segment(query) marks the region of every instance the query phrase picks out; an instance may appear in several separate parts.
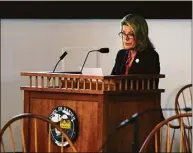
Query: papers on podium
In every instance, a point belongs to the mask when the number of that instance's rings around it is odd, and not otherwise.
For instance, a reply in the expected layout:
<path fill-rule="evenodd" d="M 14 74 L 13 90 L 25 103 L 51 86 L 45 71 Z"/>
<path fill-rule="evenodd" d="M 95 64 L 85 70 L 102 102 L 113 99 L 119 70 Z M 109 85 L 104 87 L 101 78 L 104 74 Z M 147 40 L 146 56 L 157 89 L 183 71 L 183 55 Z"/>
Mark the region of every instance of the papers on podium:
<path fill-rule="evenodd" d="M 90 75 L 99 76 L 103 76 L 102 68 L 83 68 L 82 73 L 84 75 Z"/>

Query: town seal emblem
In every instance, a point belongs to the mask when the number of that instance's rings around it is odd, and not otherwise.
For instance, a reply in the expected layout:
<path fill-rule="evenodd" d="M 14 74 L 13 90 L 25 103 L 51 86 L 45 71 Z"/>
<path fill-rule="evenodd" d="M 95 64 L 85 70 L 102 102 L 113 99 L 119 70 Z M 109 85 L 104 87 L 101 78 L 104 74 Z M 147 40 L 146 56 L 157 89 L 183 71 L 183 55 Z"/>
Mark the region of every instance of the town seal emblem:
<path fill-rule="evenodd" d="M 76 115 L 72 109 L 68 107 L 64 106 L 60 106 L 56 108 L 51 112 L 51 113 L 49 117 L 50 120 L 54 122 L 62 128 L 71 140 L 74 141 L 76 139 L 78 132 L 78 120 Z M 64 141 L 62 144 L 62 136 L 61 132 L 56 129 L 57 128 L 51 127 L 51 135 L 52 139 L 56 145 L 60 146 L 64 146 L 64 147 L 68 146 L 68 142 L 64 139 Z"/>

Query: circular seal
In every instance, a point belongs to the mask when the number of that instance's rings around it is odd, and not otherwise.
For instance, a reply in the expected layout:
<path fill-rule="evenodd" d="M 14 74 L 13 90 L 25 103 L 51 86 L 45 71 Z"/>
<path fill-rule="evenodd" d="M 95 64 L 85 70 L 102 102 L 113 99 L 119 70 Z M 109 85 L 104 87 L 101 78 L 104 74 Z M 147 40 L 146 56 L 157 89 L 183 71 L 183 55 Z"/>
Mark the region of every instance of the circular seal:
<path fill-rule="evenodd" d="M 54 122 L 62 128 L 71 140 L 72 141 L 74 141 L 76 139 L 78 132 L 78 120 L 76 115 L 72 109 L 68 107 L 64 106 L 60 106 L 56 108 L 52 111 L 52 112 L 49 117 L 50 120 Z M 62 144 L 62 136 L 61 132 L 56 129 L 57 128 L 51 127 L 51 135 L 52 139 L 56 145 L 61 146 L 68 146 L 68 142 L 64 139 L 64 141 Z"/>

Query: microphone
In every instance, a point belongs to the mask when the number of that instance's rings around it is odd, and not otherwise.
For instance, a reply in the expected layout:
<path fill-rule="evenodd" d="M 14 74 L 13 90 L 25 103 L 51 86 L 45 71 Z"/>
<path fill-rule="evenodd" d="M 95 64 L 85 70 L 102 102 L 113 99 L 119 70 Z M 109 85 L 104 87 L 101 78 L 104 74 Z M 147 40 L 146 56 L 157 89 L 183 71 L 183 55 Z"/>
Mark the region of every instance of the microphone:
<path fill-rule="evenodd" d="M 136 113 L 131 116 L 131 117 L 126 119 L 119 124 L 107 137 L 106 141 L 104 143 L 97 152 L 100 152 L 104 147 L 107 143 L 110 137 L 112 137 L 112 136 L 116 131 L 130 123 L 132 124 L 135 120 L 136 121 L 137 118 L 144 114 L 149 112 L 160 111 L 175 111 L 175 109 L 173 108 L 164 108 L 160 109 L 148 109 L 140 113 Z M 192 111 L 192 108 L 188 107 L 186 107 L 179 110 L 181 110 L 187 112 Z M 136 149 L 137 147 L 138 148 L 137 142 L 135 142 L 135 148 L 136 146 L 135 151 L 136 153 Z"/>
<path fill-rule="evenodd" d="M 109 48 L 102 48 L 98 50 L 100 53 L 109 53 Z"/>
<path fill-rule="evenodd" d="M 60 58 L 56 64 L 54 68 L 52 73 L 54 73 L 56 68 L 59 63 L 67 54 L 66 50 L 60 57 Z"/>
<path fill-rule="evenodd" d="M 109 48 L 102 48 L 98 50 L 92 50 L 88 52 L 84 62 L 81 69 L 80 73 L 82 74 L 82 70 L 83 70 L 85 64 L 89 54 L 92 52 L 99 51 L 97 52 L 104 53 L 109 53 Z"/>
<path fill-rule="evenodd" d="M 117 129 L 121 128 L 125 126 L 129 123 L 132 123 L 135 119 L 144 114 L 150 112 L 162 110 L 160 111 L 173 111 L 176 109 L 172 108 L 164 108 L 162 109 L 149 109 L 144 111 L 140 113 L 136 113 L 129 118 L 121 122 L 116 128 Z M 179 110 L 181 110 L 187 112 L 192 111 L 192 108 L 188 107 L 186 107 Z"/>
<path fill-rule="evenodd" d="M 53 73 L 54 73 L 56 68 L 59 63 L 67 54 L 66 50 L 60 57 L 60 58 L 56 64 L 52 72 Z M 48 79 L 50 82 L 51 77 L 49 77 Z"/>

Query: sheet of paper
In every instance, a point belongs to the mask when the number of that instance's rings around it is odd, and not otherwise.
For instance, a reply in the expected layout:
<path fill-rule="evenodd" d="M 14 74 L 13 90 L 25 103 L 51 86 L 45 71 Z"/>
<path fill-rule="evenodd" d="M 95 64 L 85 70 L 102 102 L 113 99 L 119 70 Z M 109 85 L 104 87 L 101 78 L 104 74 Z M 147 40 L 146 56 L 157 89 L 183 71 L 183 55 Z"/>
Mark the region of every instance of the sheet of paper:
<path fill-rule="evenodd" d="M 82 74 L 85 75 L 90 75 L 99 76 L 103 76 L 102 68 L 83 68 Z"/>

